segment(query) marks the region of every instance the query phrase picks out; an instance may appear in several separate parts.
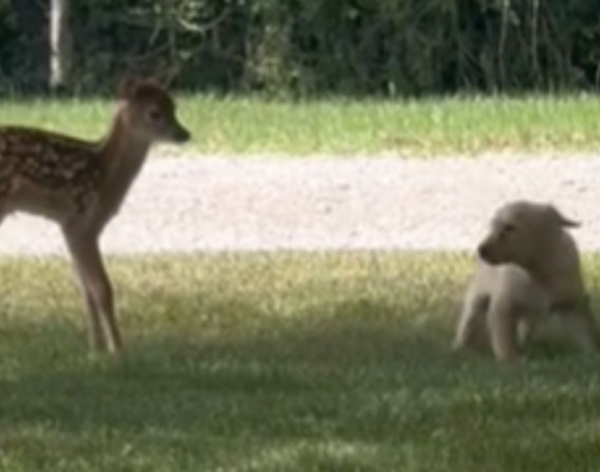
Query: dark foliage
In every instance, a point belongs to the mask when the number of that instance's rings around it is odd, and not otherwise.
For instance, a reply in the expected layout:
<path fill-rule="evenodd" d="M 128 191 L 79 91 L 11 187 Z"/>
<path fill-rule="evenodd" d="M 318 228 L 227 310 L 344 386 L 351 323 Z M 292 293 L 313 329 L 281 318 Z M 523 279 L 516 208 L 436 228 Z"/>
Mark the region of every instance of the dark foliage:
<path fill-rule="evenodd" d="M 74 39 L 73 91 L 81 93 L 111 90 L 116 80 L 127 72 L 153 73 L 179 87 L 196 90 L 231 91 L 259 90 L 273 94 L 308 95 L 322 93 L 409 95 L 463 91 L 510 91 L 590 89 L 600 81 L 600 0 L 154 0 L 73 0 L 71 22 Z M 0 92 L 36 92 L 44 89 L 48 72 L 47 16 L 48 0 L 0 0 Z"/>

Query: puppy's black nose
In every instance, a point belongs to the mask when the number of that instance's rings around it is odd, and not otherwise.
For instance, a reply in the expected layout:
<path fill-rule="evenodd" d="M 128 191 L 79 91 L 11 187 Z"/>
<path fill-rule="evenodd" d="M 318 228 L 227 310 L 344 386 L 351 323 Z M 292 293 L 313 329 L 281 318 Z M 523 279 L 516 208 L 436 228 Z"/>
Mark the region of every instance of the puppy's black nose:
<path fill-rule="evenodd" d="M 480 258 L 487 261 L 490 259 L 490 251 L 489 246 L 488 246 L 484 244 L 480 244 L 477 249 L 477 252 Z"/>

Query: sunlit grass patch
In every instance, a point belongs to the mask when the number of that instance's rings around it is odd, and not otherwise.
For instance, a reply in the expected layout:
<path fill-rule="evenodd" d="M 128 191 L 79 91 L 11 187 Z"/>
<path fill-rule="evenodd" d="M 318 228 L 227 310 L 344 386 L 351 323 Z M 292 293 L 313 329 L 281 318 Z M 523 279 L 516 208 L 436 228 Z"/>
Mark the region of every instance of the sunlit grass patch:
<path fill-rule="evenodd" d="M 228 154 L 303 155 L 331 154 L 346 157 L 361 154 L 398 153 L 409 156 L 426 157 L 462 154 L 475 155 L 488 152 L 594 152 L 600 144 L 600 109 L 596 96 L 584 94 L 564 96 L 483 97 L 473 96 L 402 100 L 331 98 L 298 101 L 288 100 L 268 100 L 258 97 L 219 97 L 208 95 L 183 95 L 178 97 L 181 118 L 193 135 L 193 148 L 202 153 Z M 105 132 L 114 106 L 109 100 L 38 100 L 5 100 L 0 103 L 0 124 L 15 123 L 42 127 L 90 138 L 97 138 Z"/>

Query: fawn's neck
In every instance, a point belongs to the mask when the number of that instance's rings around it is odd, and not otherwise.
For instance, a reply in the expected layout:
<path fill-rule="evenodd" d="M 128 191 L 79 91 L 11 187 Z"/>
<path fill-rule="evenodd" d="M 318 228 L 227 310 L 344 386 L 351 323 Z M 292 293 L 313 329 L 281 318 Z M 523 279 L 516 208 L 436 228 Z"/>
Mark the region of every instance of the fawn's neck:
<path fill-rule="evenodd" d="M 103 170 L 103 180 L 99 192 L 99 206 L 101 210 L 101 219 L 106 220 L 118 210 L 130 187 L 144 163 L 152 141 L 136 132 L 127 124 L 122 108 L 116 114 L 109 132 L 105 138 L 98 144 L 97 153 L 100 165 Z"/>

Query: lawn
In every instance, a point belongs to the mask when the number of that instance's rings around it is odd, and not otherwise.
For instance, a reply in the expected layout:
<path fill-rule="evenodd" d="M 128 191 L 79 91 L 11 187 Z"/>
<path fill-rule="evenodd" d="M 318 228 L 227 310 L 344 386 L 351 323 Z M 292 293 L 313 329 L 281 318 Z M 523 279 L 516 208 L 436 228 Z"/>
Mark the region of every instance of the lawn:
<path fill-rule="evenodd" d="M 522 364 L 509 367 L 472 354 L 451 355 L 449 351 L 453 325 L 472 262 L 463 254 L 411 254 L 392 252 L 228 254 L 110 258 L 109 265 L 115 281 L 122 324 L 129 350 L 121 360 L 86 356 L 83 311 L 68 263 L 60 259 L 3 259 L 0 263 L 0 468 L 1 472 L 185 471 L 429 471 L 596 471 L 600 450 L 600 356 L 537 354 Z M 586 255 L 584 266 L 596 307 L 600 302 L 600 255 Z"/>
<path fill-rule="evenodd" d="M 224 98 L 202 95 L 178 96 L 181 117 L 193 134 L 195 147 L 199 152 L 221 154 L 283 154 L 302 155 L 331 154 L 346 156 L 361 154 L 398 153 L 409 156 L 426 157 L 462 154 L 475 155 L 489 151 L 566 152 L 595 152 L 600 146 L 600 108 L 596 96 L 583 94 L 574 96 L 532 96 L 519 98 L 479 97 L 431 98 L 419 100 L 358 100 L 337 98 L 302 101 L 234 97 Z M 99 100 L 2 100 L 0 104 L 0 124 L 16 123 L 48 128 L 90 138 L 98 138 L 106 129 L 114 104 Z"/>

